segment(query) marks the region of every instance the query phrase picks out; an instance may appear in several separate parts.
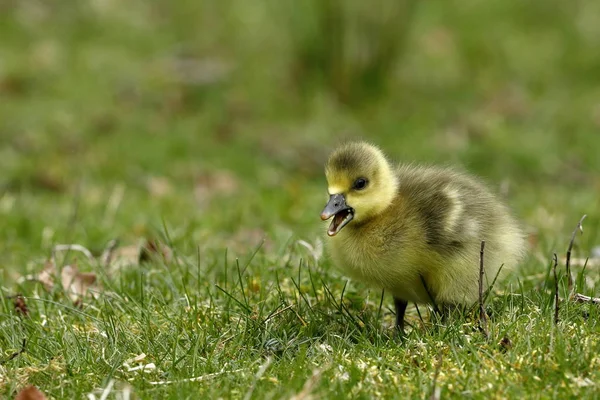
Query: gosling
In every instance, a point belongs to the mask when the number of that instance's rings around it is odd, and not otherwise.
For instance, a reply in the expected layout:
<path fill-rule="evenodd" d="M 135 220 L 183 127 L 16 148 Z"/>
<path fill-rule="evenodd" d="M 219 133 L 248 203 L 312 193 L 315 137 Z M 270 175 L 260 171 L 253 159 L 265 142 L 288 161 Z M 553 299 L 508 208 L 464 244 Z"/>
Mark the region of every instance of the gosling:
<path fill-rule="evenodd" d="M 500 202 L 484 184 L 475 178 L 451 169 L 408 165 L 392 166 L 378 147 L 362 142 L 345 144 L 333 152 L 326 163 L 325 172 L 328 185 L 329 200 L 321 214 L 322 221 L 333 218 L 327 230 L 329 252 L 335 265 L 351 278 L 385 290 L 393 295 L 396 312 L 396 327 L 404 333 L 404 316 L 408 302 L 432 304 L 445 307 L 472 304 L 479 298 L 479 266 L 481 242 L 485 241 L 484 267 L 485 275 L 483 281 L 486 289 L 498 275 L 502 277 L 521 260 L 525 252 L 525 239 L 523 233 L 505 205 Z"/>

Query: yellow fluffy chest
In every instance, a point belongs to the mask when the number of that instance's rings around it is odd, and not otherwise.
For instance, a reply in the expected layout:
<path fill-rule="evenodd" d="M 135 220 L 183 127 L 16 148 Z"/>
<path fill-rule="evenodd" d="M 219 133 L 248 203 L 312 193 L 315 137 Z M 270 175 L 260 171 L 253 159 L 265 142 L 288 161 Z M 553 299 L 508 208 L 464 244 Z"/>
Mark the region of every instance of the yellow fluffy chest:
<path fill-rule="evenodd" d="M 409 301 L 424 302 L 428 300 L 424 291 L 419 273 L 419 267 L 413 255 L 411 247 L 401 248 L 388 242 L 392 239 L 382 237 L 362 235 L 352 235 L 341 233 L 329 240 L 330 253 L 336 266 L 351 278 L 364 282 L 372 286 L 383 288 L 395 296 Z"/>

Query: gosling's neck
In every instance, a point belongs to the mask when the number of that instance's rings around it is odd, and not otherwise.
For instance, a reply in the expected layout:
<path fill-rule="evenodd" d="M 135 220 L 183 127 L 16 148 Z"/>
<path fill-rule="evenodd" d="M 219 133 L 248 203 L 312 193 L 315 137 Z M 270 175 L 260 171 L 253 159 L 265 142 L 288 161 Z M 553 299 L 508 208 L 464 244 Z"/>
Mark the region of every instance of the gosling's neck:
<path fill-rule="evenodd" d="M 374 204 L 373 211 L 373 215 L 378 215 L 385 211 L 393 202 L 398 192 L 398 179 L 392 170 L 389 163 L 384 158 L 380 172 L 379 181 L 383 183 L 377 194 L 377 199 Z"/>

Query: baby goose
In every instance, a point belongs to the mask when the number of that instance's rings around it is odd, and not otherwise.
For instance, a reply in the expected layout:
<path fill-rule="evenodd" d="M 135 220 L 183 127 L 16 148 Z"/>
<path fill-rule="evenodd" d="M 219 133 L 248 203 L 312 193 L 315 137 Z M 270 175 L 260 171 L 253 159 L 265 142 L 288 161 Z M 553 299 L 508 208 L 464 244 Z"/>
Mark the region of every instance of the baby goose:
<path fill-rule="evenodd" d="M 396 325 L 402 332 L 404 327 L 404 314 L 408 302 L 448 305 L 471 304 L 477 300 L 479 284 L 479 262 L 481 241 L 485 240 L 485 271 L 484 284 L 491 284 L 499 269 L 506 271 L 517 264 L 525 253 L 525 240 L 522 232 L 506 207 L 477 179 L 449 169 L 405 165 L 394 167 L 387 160 L 381 150 L 370 144 L 359 142 L 344 145 L 331 154 L 325 168 L 328 185 L 329 200 L 321 214 L 322 221 L 334 217 L 326 233 L 330 236 L 328 246 L 334 263 L 350 277 L 384 289 L 393 295 L 396 311 Z"/>

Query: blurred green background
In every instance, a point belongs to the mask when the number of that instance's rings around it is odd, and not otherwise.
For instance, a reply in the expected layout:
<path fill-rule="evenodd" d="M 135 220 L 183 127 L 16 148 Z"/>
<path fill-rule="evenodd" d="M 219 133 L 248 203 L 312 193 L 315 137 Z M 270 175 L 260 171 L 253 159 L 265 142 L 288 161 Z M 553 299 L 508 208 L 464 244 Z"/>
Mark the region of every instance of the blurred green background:
<path fill-rule="evenodd" d="M 0 0 L 0 365 L 0 395 L 11 396 L 28 382 L 57 398 L 82 398 L 101 393 L 116 378 L 119 390 L 130 384 L 139 398 L 243 397 L 288 398 L 294 394 L 320 397 L 422 397 L 435 391 L 434 373 L 445 395 L 463 398 L 584 397 L 598 390 L 598 308 L 562 301 L 559 325 L 553 321 L 554 283 L 548 266 L 553 250 L 559 254 L 559 276 L 565 276 L 562 259 L 576 223 L 585 212 L 584 233 L 575 242 L 577 290 L 598 297 L 598 268 L 590 265 L 583 275 L 582 262 L 600 243 L 600 4 L 599 0 L 425 0 L 221 0 L 128 0 Z M 531 255 L 506 293 L 493 293 L 487 304 L 493 307 L 490 337 L 480 335 L 469 313 L 441 325 L 410 307 L 408 319 L 415 328 L 400 346 L 394 336 L 389 298 L 343 278 L 326 260 L 298 245 L 300 238 L 316 249 L 324 228 L 318 216 L 327 198 L 322 166 L 330 150 L 349 138 L 376 142 L 393 160 L 459 166 L 483 177 L 510 205 L 530 235 Z M 78 243 L 99 255 L 110 240 L 119 239 L 122 248 L 156 236 L 171 246 L 177 257 L 169 261 L 158 259 L 117 270 L 78 257 L 80 270 L 95 272 L 104 289 L 97 298 L 73 304 L 59 286 L 47 292 L 40 284 L 19 281 L 24 274 L 39 274 L 56 244 Z M 144 353 L 156 369 L 144 374 L 123 363 Z M 21 291 L 31 313 L 24 319 L 10 296 Z M 176 380 L 174 385 L 151 386 L 151 380 Z M 192 376 L 209 376 L 205 382 L 185 382 Z M 17 354 L 26 338 L 26 352 Z"/>
<path fill-rule="evenodd" d="M 114 237 L 130 240 L 168 226 L 175 242 L 186 253 L 202 249 L 250 251 L 264 237 L 279 245 L 293 236 L 313 240 L 322 229 L 317 217 L 326 194 L 321 168 L 329 151 L 344 139 L 365 139 L 380 145 L 396 160 L 460 165 L 486 179 L 505 196 L 529 230 L 537 235 L 533 241 L 543 255 L 563 247 L 574 224 L 585 211 L 589 214 L 588 224 L 597 227 L 600 186 L 600 2 L 589 0 L 472 1 L 416 0 L 367 2 L 334 0 L 192 1 L 31 1 L 3 0 L 0 7 L 0 277 L 11 280 L 32 267 L 30 260 L 46 257 L 53 243 L 77 242 L 97 251 Z M 582 243 L 589 247 L 595 242 L 598 230 L 593 228 Z"/>

